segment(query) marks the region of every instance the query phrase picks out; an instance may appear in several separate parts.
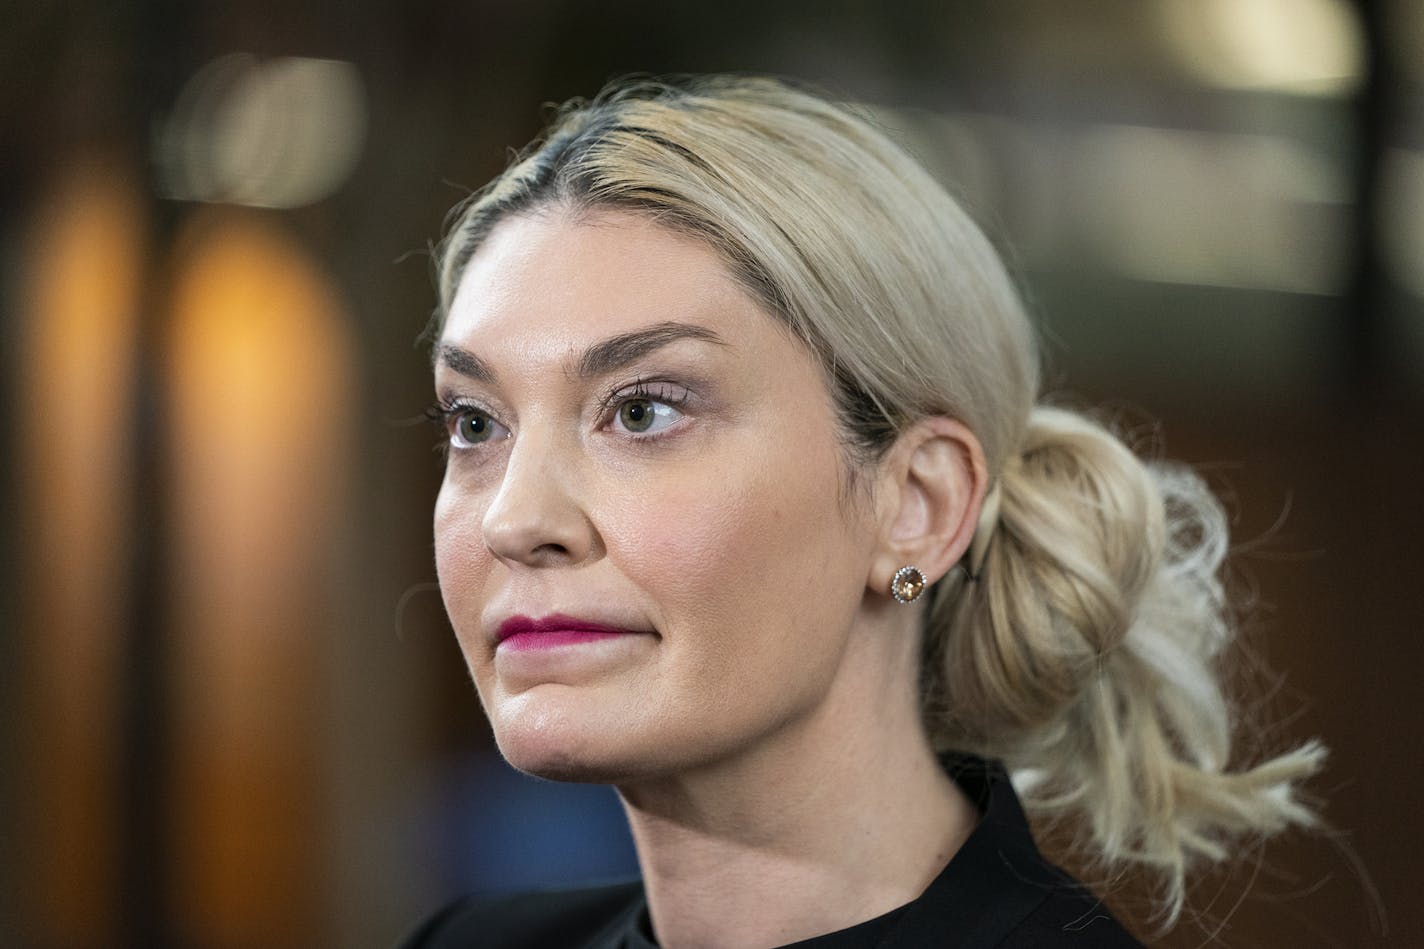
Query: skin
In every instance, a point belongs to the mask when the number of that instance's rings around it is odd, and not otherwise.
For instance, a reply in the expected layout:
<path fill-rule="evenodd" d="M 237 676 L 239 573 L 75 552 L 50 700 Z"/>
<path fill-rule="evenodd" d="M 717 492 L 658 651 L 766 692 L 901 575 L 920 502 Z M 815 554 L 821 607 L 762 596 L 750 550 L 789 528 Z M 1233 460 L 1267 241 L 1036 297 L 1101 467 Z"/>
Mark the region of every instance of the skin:
<path fill-rule="evenodd" d="M 985 485 L 983 456 L 972 433 L 949 418 L 928 418 L 906 430 L 879 465 L 862 472 L 868 491 L 846 492 L 849 470 L 824 377 L 807 349 L 742 291 L 709 247 L 630 214 L 546 208 L 502 221 L 469 262 L 438 344 L 435 383 L 454 437 L 435 516 L 437 566 L 446 607 L 502 753 L 521 770 L 556 779 L 613 783 L 623 798 L 639 853 L 655 933 L 665 947 L 777 945 L 852 925 L 910 901 L 935 877 L 973 827 L 975 811 L 938 767 L 920 723 L 915 684 L 920 604 L 904 608 L 886 595 L 895 569 L 912 562 L 933 582 L 949 570 L 967 548 Z M 554 612 L 636 631 L 638 635 L 530 654 L 497 647 L 496 630 L 512 614 L 538 618 Z M 590 360 L 602 342 L 621 336 L 634 341 L 615 359 Z"/>

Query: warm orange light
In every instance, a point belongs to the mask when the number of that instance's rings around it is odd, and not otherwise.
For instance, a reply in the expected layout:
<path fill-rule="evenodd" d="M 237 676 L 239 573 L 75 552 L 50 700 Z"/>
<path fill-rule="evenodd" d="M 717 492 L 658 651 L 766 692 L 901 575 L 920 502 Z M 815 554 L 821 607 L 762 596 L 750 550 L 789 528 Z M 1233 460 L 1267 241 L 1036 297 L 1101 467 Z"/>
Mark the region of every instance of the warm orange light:
<path fill-rule="evenodd" d="M 180 934 L 193 944 L 300 944 L 316 927 L 320 813 L 318 794 L 322 623 L 327 622 L 328 581 L 346 486 L 346 460 L 353 420 L 353 356 L 350 332 L 333 291 L 305 250 L 267 219 L 253 212 L 209 209 L 194 219 L 180 240 L 165 361 L 171 425 L 172 545 L 176 599 L 171 623 L 175 722 L 174 827 Z"/>
<path fill-rule="evenodd" d="M 26 692 L 21 705 L 32 777 L 23 805 L 34 812 L 18 824 L 30 833 L 23 877 L 35 887 L 36 922 L 56 946 L 108 945 L 116 921 L 109 897 L 117 888 L 120 681 L 118 657 L 129 609 L 127 539 L 133 471 L 132 440 L 136 342 L 145 238 L 144 209 L 133 182 L 118 162 L 96 155 L 61 175 L 27 232 L 28 255 L 22 275 L 16 419 L 23 620 L 19 649 Z"/>

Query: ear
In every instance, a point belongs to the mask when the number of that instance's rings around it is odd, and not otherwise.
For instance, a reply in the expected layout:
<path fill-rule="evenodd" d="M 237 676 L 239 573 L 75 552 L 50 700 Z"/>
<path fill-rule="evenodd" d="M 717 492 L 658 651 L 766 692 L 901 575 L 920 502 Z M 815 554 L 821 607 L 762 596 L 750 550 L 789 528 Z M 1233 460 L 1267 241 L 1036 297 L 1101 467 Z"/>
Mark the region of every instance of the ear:
<path fill-rule="evenodd" d="M 888 596 L 893 575 L 904 565 L 916 566 L 930 584 L 944 577 L 965 554 L 973 538 L 988 479 L 983 450 L 976 436 L 962 422 L 936 415 L 919 421 L 903 432 L 882 461 L 876 508 L 881 530 L 868 581 L 873 591 Z"/>

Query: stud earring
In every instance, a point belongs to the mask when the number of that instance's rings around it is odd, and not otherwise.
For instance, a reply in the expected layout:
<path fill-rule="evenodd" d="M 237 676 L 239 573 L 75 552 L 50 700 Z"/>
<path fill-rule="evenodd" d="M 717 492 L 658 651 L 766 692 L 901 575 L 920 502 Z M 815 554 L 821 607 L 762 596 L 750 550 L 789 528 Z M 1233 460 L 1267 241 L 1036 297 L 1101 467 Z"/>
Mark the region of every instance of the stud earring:
<path fill-rule="evenodd" d="M 890 591 L 894 599 L 902 604 L 908 604 L 913 602 L 921 596 L 926 587 L 925 577 L 917 567 L 907 565 L 899 569 L 894 576 L 890 587 Z"/>

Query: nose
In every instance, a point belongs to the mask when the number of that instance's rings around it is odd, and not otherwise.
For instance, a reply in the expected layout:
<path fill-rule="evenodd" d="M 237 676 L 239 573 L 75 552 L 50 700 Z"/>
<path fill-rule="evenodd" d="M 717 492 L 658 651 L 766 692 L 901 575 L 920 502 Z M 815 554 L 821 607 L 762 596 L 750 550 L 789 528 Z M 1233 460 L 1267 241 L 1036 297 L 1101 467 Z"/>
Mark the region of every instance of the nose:
<path fill-rule="evenodd" d="M 538 567 L 579 564 L 597 555 L 599 544 L 597 534 L 582 504 L 570 488 L 577 478 L 577 464 L 559 456 L 549 438 L 528 430 L 515 438 L 499 489 L 486 510 L 482 524 L 484 542 L 491 552 L 504 563 Z"/>

